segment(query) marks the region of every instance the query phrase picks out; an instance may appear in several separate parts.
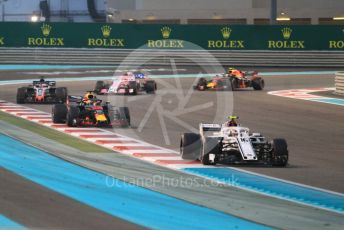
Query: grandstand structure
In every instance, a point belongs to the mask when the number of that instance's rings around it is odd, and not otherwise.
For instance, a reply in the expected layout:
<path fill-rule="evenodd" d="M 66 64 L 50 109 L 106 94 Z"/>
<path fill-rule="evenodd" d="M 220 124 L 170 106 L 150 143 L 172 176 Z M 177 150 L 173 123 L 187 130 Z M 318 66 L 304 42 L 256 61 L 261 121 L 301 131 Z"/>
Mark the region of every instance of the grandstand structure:
<path fill-rule="evenodd" d="M 272 0 L 179 0 L 107 0 L 108 21 L 120 23 L 123 22 L 139 23 L 186 24 L 259 24 L 270 24 L 271 4 L 275 1 Z M 340 0 L 290 0 L 286 1 L 280 0 L 276 0 L 276 15 L 278 19 L 277 24 L 300 24 L 305 25 L 316 24 L 344 24 L 344 1 Z"/>
<path fill-rule="evenodd" d="M 276 6 L 274 11 L 277 19 L 276 24 L 311 25 L 327 25 L 344 24 L 344 0 L 290 0 L 286 1 L 280 0 L 172 0 L 64 0 L 0 0 L 0 21 L 29 21 L 33 20 L 38 21 L 65 22 L 95 22 L 149 24 L 229 24 L 252 25 L 266 25 L 271 23 L 271 6 L 275 4 Z"/>

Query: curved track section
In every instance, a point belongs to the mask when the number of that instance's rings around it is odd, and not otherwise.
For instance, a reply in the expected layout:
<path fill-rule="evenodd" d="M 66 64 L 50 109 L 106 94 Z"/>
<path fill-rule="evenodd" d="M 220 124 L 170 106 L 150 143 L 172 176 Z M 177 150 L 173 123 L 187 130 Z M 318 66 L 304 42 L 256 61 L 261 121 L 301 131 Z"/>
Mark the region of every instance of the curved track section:
<path fill-rule="evenodd" d="M 344 146 L 339 139 L 344 130 L 340 123 L 343 113 L 343 109 L 334 105 L 319 104 L 309 101 L 300 101 L 286 98 L 274 97 L 263 91 L 242 90 L 235 92 L 233 97 L 234 113 L 239 116 L 242 124 L 269 137 L 284 137 L 288 140 L 290 155 L 290 165 L 286 168 L 253 167 L 249 166 L 243 167 L 244 170 L 262 174 L 343 193 L 344 189 L 340 182 L 344 179 L 341 167 L 344 162 L 342 154 Z M 192 92 L 185 105 L 190 107 L 215 101 L 211 106 L 205 106 L 200 109 L 181 114 L 177 117 L 184 122 L 179 122 L 175 119 L 164 119 L 163 126 L 161 120 L 161 110 L 152 111 L 148 117 L 147 112 L 154 101 L 159 97 L 159 104 L 163 111 L 171 111 L 178 106 L 182 97 L 177 96 L 181 93 L 185 96 L 194 82 L 194 78 L 166 79 L 159 82 L 157 95 L 142 95 L 126 98 L 117 95 L 109 99 L 129 105 L 132 114 L 133 126 L 131 130 L 121 129 L 109 130 L 105 132 L 114 132 L 169 149 L 178 149 L 180 134 L 189 130 L 200 122 L 213 121 L 222 122 L 219 117 L 214 117 L 214 111 L 228 100 L 228 94 L 224 92 L 217 93 L 213 92 Z M 317 87 L 330 87 L 333 80 L 333 75 L 318 75 L 266 76 L 267 90 L 272 91 L 284 89 L 312 88 Z M 92 89 L 95 81 L 86 81 L 84 82 L 68 82 L 69 94 L 82 94 L 85 90 Z M 0 98 L 14 103 L 15 92 L 18 85 L 1 86 Z M 50 113 L 51 105 L 24 105 L 39 110 Z M 168 86 L 177 86 L 178 90 L 172 92 Z M 166 136 L 164 129 L 168 131 Z M 141 153 L 141 157 L 145 155 Z"/>
<path fill-rule="evenodd" d="M 254 131 L 260 132 L 269 137 L 283 137 L 287 139 L 290 153 L 289 167 L 285 168 L 248 167 L 244 169 L 255 172 L 313 186 L 344 193 L 344 187 L 341 183 L 344 179 L 344 174 L 342 168 L 344 161 L 343 153 L 344 145 L 341 139 L 344 130 L 344 126 L 342 122 L 343 110 L 341 106 L 276 97 L 267 94 L 266 91 L 273 91 L 287 88 L 291 89 L 325 87 L 330 87 L 333 83 L 334 75 L 295 75 L 291 76 L 265 76 L 267 86 L 264 91 L 258 91 L 246 90 L 234 92 L 233 103 L 234 113 L 240 117 L 240 122 Z M 158 111 L 153 111 L 148 118 L 144 120 L 148 110 L 156 97 L 160 97 L 160 104 L 165 112 L 171 111 L 178 106 L 179 99 L 174 92 L 168 91 L 165 87 L 165 82 L 176 85 L 175 79 L 164 79 L 164 85 L 158 85 L 159 92 L 155 95 L 140 95 L 133 97 L 112 96 L 110 100 L 121 103 L 125 103 L 129 106 L 132 116 L 133 129 L 115 129 L 116 132 L 160 146 L 170 149 L 179 150 L 179 140 L 181 133 L 190 131 L 189 127 L 197 127 L 199 122 L 222 122 L 227 113 L 222 115 L 222 120 L 214 120 L 214 110 L 226 100 L 227 92 L 193 92 L 188 102 L 188 106 L 199 105 L 214 101 L 214 104 L 206 108 L 202 108 L 194 112 L 181 114 L 178 118 L 189 125 L 186 128 L 172 119 L 164 119 L 164 125 L 168 132 L 168 137 L 163 135 L 163 128 L 161 124 Z M 84 81 L 82 82 L 71 82 L 65 83 L 68 87 L 70 95 L 82 95 L 86 90 L 93 89 L 94 81 Z M 15 93 L 18 85 L 1 86 L 0 98 L 10 102 L 15 102 Z M 194 78 L 184 78 L 180 80 L 183 92 L 187 92 L 194 82 Z M 25 105 L 49 113 L 52 105 Z M 63 81 L 59 84 L 64 85 Z"/>

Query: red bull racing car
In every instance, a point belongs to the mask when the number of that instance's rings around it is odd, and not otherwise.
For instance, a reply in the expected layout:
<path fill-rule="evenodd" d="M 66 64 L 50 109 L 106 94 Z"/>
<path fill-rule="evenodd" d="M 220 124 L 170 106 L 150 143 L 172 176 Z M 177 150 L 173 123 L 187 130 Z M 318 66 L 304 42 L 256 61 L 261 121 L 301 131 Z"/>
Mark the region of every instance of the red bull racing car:
<path fill-rule="evenodd" d="M 106 94 L 115 94 L 132 95 L 136 95 L 140 92 L 153 93 L 157 90 L 157 85 L 155 81 L 148 78 L 144 73 L 138 72 L 134 73 L 128 72 L 123 75 L 119 76 L 114 76 L 112 82 L 97 81 L 94 90 L 95 93 L 99 95 Z"/>
<path fill-rule="evenodd" d="M 229 68 L 228 72 L 224 74 L 215 76 L 211 79 L 199 78 L 197 85 L 194 86 L 194 89 L 202 91 L 207 90 L 230 90 L 234 91 L 238 89 L 250 88 L 251 86 L 255 90 L 262 90 L 265 85 L 264 79 L 259 76 L 257 71 L 241 71 L 233 68 Z"/>
<path fill-rule="evenodd" d="M 111 105 L 107 102 L 102 104 L 102 100 L 96 98 L 93 92 L 89 91 L 84 97 L 80 96 L 68 96 L 67 104 L 55 104 L 52 109 L 52 117 L 53 123 L 65 123 L 71 127 L 89 126 L 106 127 L 126 127 L 130 126 L 130 116 L 128 107 L 115 107 Z"/>
<path fill-rule="evenodd" d="M 32 85 L 30 85 L 26 87 L 22 87 L 17 89 L 17 93 L 16 100 L 18 104 L 31 103 L 63 103 L 66 101 L 67 95 L 67 88 L 65 87 L 60 87 L 56 88 L 56 81 L 47 81 L 42 78 L 38 81 L 33 81 Z"/>

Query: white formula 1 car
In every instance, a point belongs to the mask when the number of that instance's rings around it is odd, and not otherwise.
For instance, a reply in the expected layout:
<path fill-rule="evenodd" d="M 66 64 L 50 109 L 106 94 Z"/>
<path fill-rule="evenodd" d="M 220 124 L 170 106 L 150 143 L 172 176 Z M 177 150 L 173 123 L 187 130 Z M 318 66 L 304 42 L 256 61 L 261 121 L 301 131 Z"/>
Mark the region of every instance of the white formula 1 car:
<path fill-rule="evenodd" d="M 268 141 L 259 133 L 250 133 L 248 128 L 239 126 L 231 126 L 216 124 L 201 124 L 199 126 L 200 134 L 190 133 L 185 133 L 181 136 L 180 149 L 181 158 L 189 160 L 200 160 L 205 165 L 214 165 L 218 163 L 225 164 L 256 163 L 261 163 L 276 166 L 286 166 L 288 161 L 288 152 L 286 140 L 278 138 Z"/>
<path fill-rule="evenodd" d="M 133 72 L 128 72 L 123 75 L 119 76 L 114 76 L 112 82 L 97 81 L 95 87 L 94 92 L 99 95 L 104 94 L 116 94 L 131 95 L 135 95 L 139 92 L 144 91 L 147 93 L 155 93 L 157 86 L 155 81 L 148 78 L 144 73 L 139 72 L 131 73 Z"/>

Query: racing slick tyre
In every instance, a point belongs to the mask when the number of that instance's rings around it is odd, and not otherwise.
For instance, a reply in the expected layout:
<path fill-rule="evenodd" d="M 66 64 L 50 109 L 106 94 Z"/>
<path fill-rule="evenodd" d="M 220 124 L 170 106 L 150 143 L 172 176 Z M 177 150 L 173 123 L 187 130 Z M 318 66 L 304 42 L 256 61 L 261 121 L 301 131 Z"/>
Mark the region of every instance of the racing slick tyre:
<path fill-rule="evenodd" d="M 66 121 L 67 110 L 67 106 L 64 104 L 54 104 L 52 108 L 52 119 L 53 123 L 65 123 Z"/>
<path fill-rule="evenodd" d="M 200 78 L 195 88 L 196 89 L 202 91 L 206 90 L 207 88 L 207 80 L 204 78 Z"/>
<path fill-rule="evenodd" d="M 181 136 L 180 147 L 180 154 L 182 159 L 189 160 L 197 160 L 200 158 L 201 144 L 201 138 L 199 134 L 191 133 L 185 133 Z"/>
<path fill-rule="evenodd" d="M 235 91 L 238 87 L 239 89 L 239 83 L 238 79 L 234 77 L 230 77 L 231 89 L 233 91 Z"/>
<path fill-rule="evenodd" d="M 287 143 L 285 139 L 277 138 L 279 139 L 273 139 L 272 143 L 272 165 L 275 166 L 283 167 L 287 165 L 288 161 L 288 154 Z"/>
<path fill-rule="evenodd" d="M 17 93 L 16 100 L 17 104 L 23 104 L 25 103 L 26 93 L 26 88 L 24 87 L 20 88 L 17 89 Z"/>
<path fill-rule="evenodd" d="M 232 83 L 230 79 L 223 79 L 222 82 L 223 82 L 223 86 L 225 91 L 233 91 Z"/>
<path fill-rule="evenodd" d="M 55 93 L 56 97 L 56 101 L 60 103 L 64 103 L 66 102 L 68 93 L 67 92 L 67 88 L 65 87 L 58 87 L 60 88 L 56 88 Z"/>
<path fill-rule="evenodd" d="M 125 126 L 130 126 L 130 122 L 131 122 L 130 118 L 130 114 L 129 109 L 128 107 L 120 107 L 118 108 L 119 112 L 119 115 L 121 120 L 125 120 L 127 121 L 127 125 Z"/>
<path fill-rule="evenodd" d="M 97 81 L 94 89 L 94 92 L 98 95 L 102 94 L 101 91 L 101 90 L 105 88 L 105 84 L 104 81 Z"/>
<path fill-rule="evenodd" d="M 156 86 L 156 82 L 154 81 L 147 81 L 145 87 L 146 93 L 150 94 L 154 94 L 157 87 Z"/>
<path fill-rule="evenodd" d="M 202 142 L 202 150 L 201 159 L 200 159 L 203 165 L 216 165 L 216 157 L 220 152 L 219 148 L 218 139 L 216 138 L 207 137 L 204 140 L 203 144 Z M 214 154 L 215 156 L 213 160 L 211 162 L 210 158 L 210 154 Z"/>
<path fill-rule="evenodd" d="M 262 90 L 264 88 L 265 84 L 264 80 L 262 78 L 258 77 L 259 78 L 254 78 L 256 79 L 252 80 L 252 86 L 254 90 Z"/>
<path fill-rule="evenodd" d="M 131 95 L 137 95 L 138 84 L 135 82 L 129 82 L 128 86 L 129 84 L 129 90 L 132 89 L 132 92 L 128 91 L 128 94 Z"/>
<path fill-rule="evenodd" d="M 67 120 L 67 125 L 70 127 L 76 127 L 77 125 L 78 124 L 74 121 L 78 118 L 80 112 L 78 107 L 71 106 L 69 109 L 69 112 L 68 110 L 66 118 Z"/>

